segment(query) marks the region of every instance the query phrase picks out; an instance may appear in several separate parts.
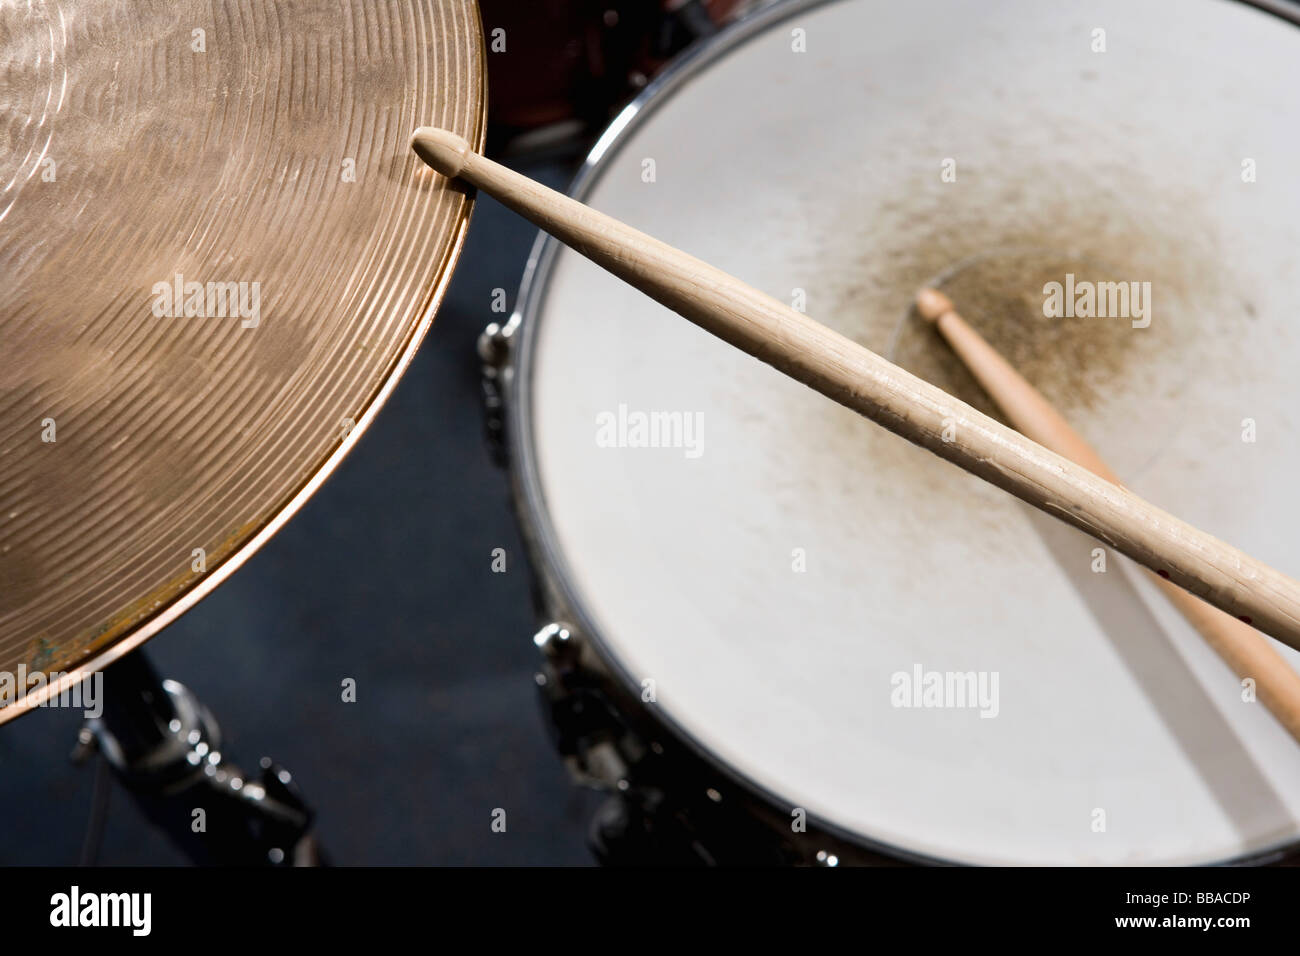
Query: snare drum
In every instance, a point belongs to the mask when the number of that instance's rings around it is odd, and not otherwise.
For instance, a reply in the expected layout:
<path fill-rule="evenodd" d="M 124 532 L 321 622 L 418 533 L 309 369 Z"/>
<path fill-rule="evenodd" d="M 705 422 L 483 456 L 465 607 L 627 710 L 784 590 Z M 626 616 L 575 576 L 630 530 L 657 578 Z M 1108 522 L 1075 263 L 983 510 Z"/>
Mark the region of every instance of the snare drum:
<path fill-rule="evenodd" d="M 564 752 L 582 775 L 622 795 L 598 829 L 663 857 L 837 862 L 879 858 L 988 864 L 1176 864 L 1279 859 L 1300 835 L 1300 751 L 1252 694 L 1124 558 L 722 344 L 570 251 L 539 239 L 511 324 L 487 337 L 505 395 L 507 445 L 521 514 L 547 610 L 545 688 Z M 1300 357 L 1297 290 L 1300 39 L 1295 8 L 1221 0 L 1096 0 L 1088 4 L 841 1 L 782 4 L 731 29 L 662 75 L 598 141 L 573 191 L 582 200 L 738 276 L 972 402 L 988 405 L 908 305 L 919 286 L 936 281 L 1143 496 L 1293 575 L 1300 574 L 1295 485 L 1300 448 L 1294 372 Z M 1048 318 L 1044 292 L 1049 281 L 1138 283 L 1124 314 Z"/>

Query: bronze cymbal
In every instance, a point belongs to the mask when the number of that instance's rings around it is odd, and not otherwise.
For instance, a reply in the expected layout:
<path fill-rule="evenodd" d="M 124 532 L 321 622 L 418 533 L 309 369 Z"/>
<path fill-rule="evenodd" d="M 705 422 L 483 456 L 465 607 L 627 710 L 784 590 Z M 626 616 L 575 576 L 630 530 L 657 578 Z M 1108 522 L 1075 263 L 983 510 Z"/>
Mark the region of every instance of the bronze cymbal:
<path fill-rule="evenodd" d="M 212 590 L 271 536 L 323 481 L 377 412 L 427 330 L 461 247 L 473 197 L 425 169 L 408 147 L 411 129 L 430 122 L 454 129 L 481 147 L 485 130 L 485 69 L 481 28 L 474 0 L 231 0 L 35 0 L 0 6 L 0 673 L 66 674 L 0 706 L 1 723 L 138 646 Z"/>

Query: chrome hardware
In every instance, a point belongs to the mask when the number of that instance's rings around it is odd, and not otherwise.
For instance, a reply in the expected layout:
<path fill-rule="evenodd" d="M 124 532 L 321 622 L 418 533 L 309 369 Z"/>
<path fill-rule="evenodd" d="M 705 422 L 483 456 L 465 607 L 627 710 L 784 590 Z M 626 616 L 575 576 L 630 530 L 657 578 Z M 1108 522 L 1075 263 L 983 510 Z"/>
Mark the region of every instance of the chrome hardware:
<path fill-rule="evenodd" d="M 563 623 L 553 622 L 548 624 L 535 634 L 533 640 L 536 647 L 541 651 L 548 662 L 570 662 L 576 654 L 577 644 L 569 627 Z"/>
<path fill-rule="evenodd" d="M 485 426 L 487 442 L 494 461 L 503 467 L 507 462 L 504 431 L 505 425 L 505 389 L 510 372 L 510 356 L 512 335 L 521 322 L 521 315 L 516 311 L 504 326 L 494 321 L 486 327 L 477 340 L 477 351 L 481 364 L 482 386 L 485 415 Z"/>

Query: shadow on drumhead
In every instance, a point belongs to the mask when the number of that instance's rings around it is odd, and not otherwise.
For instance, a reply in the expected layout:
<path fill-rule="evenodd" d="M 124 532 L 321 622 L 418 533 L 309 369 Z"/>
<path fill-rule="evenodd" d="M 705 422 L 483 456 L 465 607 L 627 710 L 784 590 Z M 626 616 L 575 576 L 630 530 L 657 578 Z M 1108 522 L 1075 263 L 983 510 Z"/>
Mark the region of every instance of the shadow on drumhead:
<path fill-rule="evenodd" d="M 1123 566 L 1115 566 L 1110 573 L 1094 573 L 1079 562 L 1081 533 L 1023 505 L 1023 512 L 1121 661 L 1221 810 L 1243 836 L 1258 830 L 1260 820 L 1272 821 L 1280 834 L 1293 821 L 1282 799 L 1176 647 L 1175 641 L 1154 615 Z M 1104 706 L 1105 689 L 1099 689 L 1100 706 Z M 1090 547 L 1092 539 L 1081 539 Z"/>

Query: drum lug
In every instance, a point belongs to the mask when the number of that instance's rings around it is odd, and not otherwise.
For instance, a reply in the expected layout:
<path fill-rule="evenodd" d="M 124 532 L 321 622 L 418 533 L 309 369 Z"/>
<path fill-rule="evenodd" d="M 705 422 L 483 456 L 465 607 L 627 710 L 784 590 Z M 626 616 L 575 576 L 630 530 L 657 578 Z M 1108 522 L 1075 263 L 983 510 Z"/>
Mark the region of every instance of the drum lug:
<path fill-rule="evenodd" d="M 494 462 L 503 467 L 508 463 L 504 432 L 505 424 L 505 388 L 511 371 L 510 358 L 512 337 L 521 320 L 519 313 L 515 313 L 504 325 L 494 322 L 490 323 L 479 336 L 477 343 L 477 351 L 481 364 L 481 378 L 485 417 L 485 427 L 487 443 Z"/>
<path fill-rule="evenodd" d="M 629 717 L 631 704 L 588 658 L 582 633 L 563 621 L 548 621 L 532 638 L 544 661 L 536 677 L 544 723 L 574 782 L 609 794 L 592 823 L 588 841 L 600 862 L 667 863 L 798 864 L 834 867 L 851 858 L 843 848 L 814 831 L 805 838 L 788 835 L 789 818 L 783 810 L 764 818 L 745 808 L 741 791 L 674 745 L 665 746 L 649 727 Z"/>
<path fill-rule="evenodd" d="M 569 626 L 559 622 L 550 622 L 534 635 L 533 641 L 548 663 L 555 664 L 572 663 L 576 657 L 578 645 Z"/>
<path fill-rule="evenodd" d="M 600 688 L 598 679 L 579 664 L 580 641 L 569 626 L 560 622 L 550 622 L 534 634 L 534 643 L 544 657 L 543 669 L 535 676 L 546 724 L 551 728 L 555 744 L 575 782 L 581 785 L 602 790 L 618 790 L 628 787 L 629 768 L 623 754 L 628 742 L 628 731 L 615 709 Z"/>

